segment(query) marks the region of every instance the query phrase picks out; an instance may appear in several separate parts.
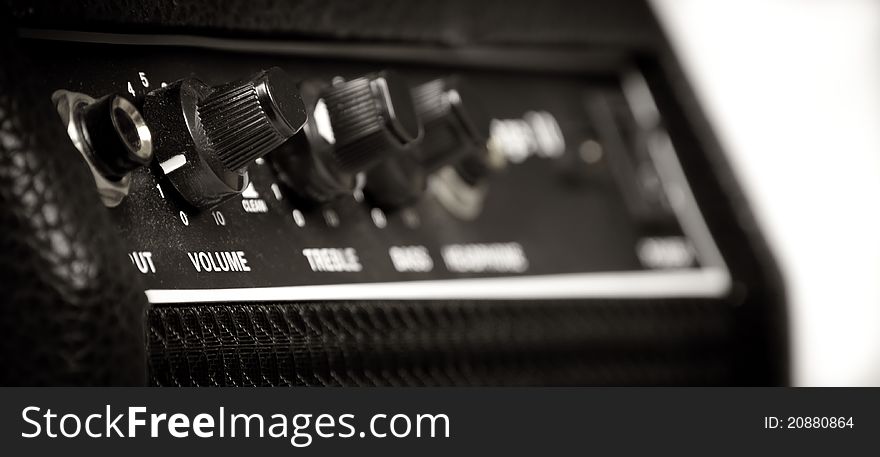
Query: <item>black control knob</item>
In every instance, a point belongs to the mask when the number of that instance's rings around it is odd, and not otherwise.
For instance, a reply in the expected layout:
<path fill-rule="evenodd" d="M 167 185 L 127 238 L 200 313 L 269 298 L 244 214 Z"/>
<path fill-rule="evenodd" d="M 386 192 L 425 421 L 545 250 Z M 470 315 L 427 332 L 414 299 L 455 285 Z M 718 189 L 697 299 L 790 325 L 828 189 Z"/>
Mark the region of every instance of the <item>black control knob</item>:
<path fill-rule="evenodd" d="M 211 151 L 229 171 L 240 170 L 255 159 L 261 157 L 278 146 L 298 131 L 305 121 L 305 111 L 294 80 L 278 67 L 260 73 L 247 81 L 232 83 L 216 89 L 206 98 L 197 103 L 197 114 Z"/>
<path fill-rule="evenodd" d="M 335 144 L 334 154 L 339 167 L 343 172 L 356 172 L 365 170 L 390 157 L 405 153 L 418 144 L 422 135 L 422 128 L 411 99 L 409 88 L 399 75 L 389 70 L 334 84 L 322 92 L 322 102 L 326 107 L 332 127 L 333 140 Z"/>
<path fill-rule="evenodd" d="M 415 88 L 412 92 L 416 111 L 424 123 L 424 136 L 419 152 L 420 161 L 429 173 L 446 165 L 461 161 L 471 161 L 478 160 L 486 155 L 486 144 L 488 140 L 491 119 L 480 104 L 478 95 L 460 78 L 454 76 L 430 81 Z"/>
<path fill-rule="evenodd" d="M 242 192 L 248 184 L 247 167 L 249 163 L 276 148 L 298 131 L 306 121 L 306 113 L 294 80 L 278 67 L 261 72 L 248 79 L 213 88 L 194 78 L 183 79 L 151 92 L 145 96 L 143 114 L 155 135 L 154 148 L 159 167 L 183 198 L 196 208 L 209 208 Z"/>
<path fill-rule="evenodd" d="M 299 91 L 305 106 L 308 118 L 303 128 L 288 141 L 268 156 L 280 180 L 295 199 L 304 205 L 322 204 L 352 193 L 356 184 L 355 173 L 343 171 L 336 160 L 331 124 L 325 104 L 321 98 L 322 92 L 328 88 L 329 84 L 319 80 L 305 80 L 299 83 Z"/>

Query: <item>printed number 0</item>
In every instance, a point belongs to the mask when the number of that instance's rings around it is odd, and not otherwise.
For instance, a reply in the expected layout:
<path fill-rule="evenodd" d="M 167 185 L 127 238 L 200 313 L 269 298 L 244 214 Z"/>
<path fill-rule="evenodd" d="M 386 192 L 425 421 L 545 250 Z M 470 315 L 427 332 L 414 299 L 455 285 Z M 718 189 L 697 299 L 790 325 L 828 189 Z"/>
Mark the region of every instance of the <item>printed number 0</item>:
<path fill-rule="evenodd" d="M 188 217 L 185 212 L 181 211 L 180 211 L 179 215 L 182 222 L 186 227 L 187 225 L 188 227 L 189 223 Z"/>

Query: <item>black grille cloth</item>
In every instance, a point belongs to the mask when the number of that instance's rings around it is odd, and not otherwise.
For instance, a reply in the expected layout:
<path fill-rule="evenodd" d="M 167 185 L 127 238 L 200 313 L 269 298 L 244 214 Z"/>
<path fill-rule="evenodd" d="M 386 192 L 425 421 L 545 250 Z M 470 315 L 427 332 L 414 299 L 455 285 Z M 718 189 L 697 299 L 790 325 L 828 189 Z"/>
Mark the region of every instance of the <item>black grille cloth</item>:
<path fill-rule="evenodd" d="M 347 385 L 530 385 L 734 384 L 732 308 L 727 304 L 700 300 L 632 302 L 507 302 L 358 302 L 274 304 L 217 304 L 177 307 L 154 307 L 149 314 L 149 336 L 151 383 L 158 385 L 210 386 Z"/>

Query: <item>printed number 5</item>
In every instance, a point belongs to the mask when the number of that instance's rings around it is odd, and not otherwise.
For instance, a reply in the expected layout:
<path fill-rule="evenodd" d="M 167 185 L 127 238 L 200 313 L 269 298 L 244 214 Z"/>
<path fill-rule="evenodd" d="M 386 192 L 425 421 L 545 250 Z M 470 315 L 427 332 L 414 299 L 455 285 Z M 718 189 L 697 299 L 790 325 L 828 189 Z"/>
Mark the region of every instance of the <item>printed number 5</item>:
<path fill-rule="evenodd" d="M 144 88 L 149 87 L 149 82 L 146 76 L 145 72 L 139 72 L 138 74 L 141 82 Z"/>

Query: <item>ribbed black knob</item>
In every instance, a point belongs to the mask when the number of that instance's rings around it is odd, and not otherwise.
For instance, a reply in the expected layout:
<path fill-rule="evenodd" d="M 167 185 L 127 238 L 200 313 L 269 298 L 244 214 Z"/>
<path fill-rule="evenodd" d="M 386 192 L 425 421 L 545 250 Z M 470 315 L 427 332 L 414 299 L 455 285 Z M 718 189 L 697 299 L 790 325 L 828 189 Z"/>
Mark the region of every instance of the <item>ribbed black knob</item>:
<path fill-rule="evenodd" d="M 245 168 L 249 163 L 276 148 L 300 129 L 306 119 L 306 113 L 296 85 L 296 81 L 281 69 L 275 67 L 260 73 L 245 81 L 236 82 L 217 88 L 206 98 L 197 103 L 197 114 L 210 150 L 227 170 L 236 171 Z"/>
<path fill-rule="evenodd" d="M 407 151 L 419 143 L 422 135 L 422 127 L 415 111 L 408 86 L 397 73 L 385 71 L 332 85 L 321 94 L 329 116 L 335 143 L 334 155 L 341 170 L 348 172 L 364 171 L 385 159 Z"/>
<path fill-rule="evenodd" d="M 428 172 L 435 171 L 443 166 L 468 157 L 484 155 L 489 133 L 491 119 L 481 106 L 478 95 L 465 83 L 459 78 L 454 76 L 430 81 L 413 89 L 413 98 L 416 111 L 424 124 L 425 133 L 419 152 L 420 160 Z"/>
<path fill-rule="evenodd" d="M 273 150 L 301 129 L 306 119 L 305 109 L 294 80 L 279 68 L 271 68 L 248 79 L 216 87 L 209 86 L 197 78 L 183 78 L 147 93 L 142 104 L 144 118 L 153 132 L 154 152 L 159 167 L 186 203 L 198 209 L 208 209 L 240 194 L 249 184 L 248 167 L 249 162 Z"/>
<path fill-rule="evenodd" d="M 351 195 L 357 182 L 354 174 L 341 172 L 334 157 L 334 147 L 331 134 L 327 132 L 330 124 L 326 106 L 317 109 L 322 91 L 330 84 L 316 78 L 299 82 L 299 91 L 306 108 L 308 118 L 304 127 L 287 142 L 267 156 L 277 172 L 278 177 L 299 204 L 306 206 L 313 206 L 323 204 L 345 195 Z"/>

